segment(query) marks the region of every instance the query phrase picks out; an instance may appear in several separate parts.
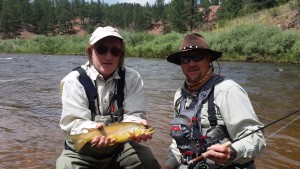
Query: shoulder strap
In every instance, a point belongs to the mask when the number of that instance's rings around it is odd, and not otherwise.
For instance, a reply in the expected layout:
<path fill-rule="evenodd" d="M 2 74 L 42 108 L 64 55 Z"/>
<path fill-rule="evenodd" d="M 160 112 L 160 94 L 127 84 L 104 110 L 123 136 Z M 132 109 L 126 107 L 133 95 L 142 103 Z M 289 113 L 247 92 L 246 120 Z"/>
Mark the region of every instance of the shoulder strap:
<path fill-rule="evenodd" d="M 119 108 L 123 107 L 124 95 L 125 77 L 125 69 L 123 70 L 120 68 L 118 73 L 120 77 L 120 78 L 117 83 L 117 100 L 118 108 L 121 109 Z"/>
<path fill-rule="evenodd" d="M 123 107 L 124 95 L 125 77 L 125 69 L 123 70 L 120 68 L 118 73 L 120 77 L 121 78 L 117 80 L 117 91 L 116 100 L 117 98 L 118 111 L 113 114 L 111 114 L 113 121 L 114 122 L 121 122 L 123 119 L 124 111 Z"/>
<path fill-rule="evenodd" d="M 198 114 L 201 110 L 202 105 L 204 101 L 208 99 L 208 97 L 211 92 L 213 88 L 216 83 L 217 79 L 222 76 L 220 76 L 214 75 L 216 76 L 212 76 L 208 82 L 202 87 L 200 93 L 199 91 L 198 102 L 196 106 L 199 107 L 199 108 L 195 115 L 194 115 L 195 117 L 197 113 Z"/>
<path fill-rule="evenodd" d="M 72 69 L 78 71 L 80 75 L 79 77 L 79 81 L 83 86 L 86 92 L 89 103 L 89 108 L 91 111 L 91 112 L 95 114 L 96 113 L 95 100 L 97 97 L 97 90 L 92 81 L 86 73 L 84 69 L 80 67 L 79 67 Z M 122 120 L 123 118 L 123 107 L 124 95 L 125 77 L 125 70 L 119 69 L 119 74 L 120 78 L 117 82 L 117 94 L 116 98 L 117 98 L 118 109 L 120 109 L 120 114 L 117 116 L 119 117 L 118 121 Z"/>
<path fill-rule="evenodd" d="M 216 84 L 224 80 L 224 77 L 219 75 L 216 75 L 215 78 L 216 78 L 214 82 L 213 86 L 210 93 L 208 97 L 208 119 L 210 123 L 211 126 L 216 126 L 217 124 L 217 120 L 215 108 L 213 101 L 214 101 L 214 90 L 215 84 Z"/>
<path fill-rule="evenodd" d="M 97 92 L 96 88 L 93 83 L 92 81 L 86 73 L 86 72 L 83 68 L 79 67 L 72 69 L 78 71 L 80 75 L 79 77 L 79 81 L 83 86 L 87 95 L 87 96 L 89 103 L 89 109 L 90 109 L 92 113 L 96 113 L 95 100 L 97 96 Z"/>

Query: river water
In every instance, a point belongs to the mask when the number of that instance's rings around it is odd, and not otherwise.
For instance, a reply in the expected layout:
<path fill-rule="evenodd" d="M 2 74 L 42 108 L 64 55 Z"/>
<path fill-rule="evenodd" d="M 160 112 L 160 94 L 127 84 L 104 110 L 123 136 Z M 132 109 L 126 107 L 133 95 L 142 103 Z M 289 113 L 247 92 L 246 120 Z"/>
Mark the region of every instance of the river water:
<path fill-rule="evenodd" d="M 21 168 L 36 169 L 55 168 L 55 161 L 63 148 L 63 136 L 58 124 L 60 119 L 61 105 L 58 89 L 58 82 L 75 67 L 87 62 L 86 56 L 59 56 L 37 55 L 16 55 L 0 54 L 0 169 L 16 169 Z M 266 125 L 300 108 L 300 66 L 288 64 L 242 63 L 220 62 L 221 73 L 239 83 L 248 93 L 258 117 Z M 126 65 L 139 71 L 144 80 L 147 103 L 147 109 L 149 116 L 149 124 L 155 127 L 157 132 L 153 135 L 153 139 L 145 143 L 150 146 L 161 164 L 163 164 L 171 140 L 169 136 L 173 99 L 176 89 L 180 87 L 184 80 L 180 67 L 169 63 L 164 60 L 136 58 L 125 58 Z M 265 135 L 267 139 L 267 147 L 256 160 L 257 169 L 293 169 L 300 168 L 300 127 L 299 112 L 265 129 Z"/>

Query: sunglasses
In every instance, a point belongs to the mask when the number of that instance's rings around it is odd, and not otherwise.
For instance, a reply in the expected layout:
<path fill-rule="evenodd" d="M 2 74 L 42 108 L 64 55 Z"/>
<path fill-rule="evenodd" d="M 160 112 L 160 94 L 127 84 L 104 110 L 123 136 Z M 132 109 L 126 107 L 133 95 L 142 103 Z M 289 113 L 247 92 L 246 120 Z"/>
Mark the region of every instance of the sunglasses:
<path fill-rule="evenodd" d="M 100 46 L 96 46 L 95 49 L 96 50 L 98 54 L 102 55 L 106 54 L 110 49 L 110 52 L 113 56 L 118 57 L 116 56 L 120 56 L 121 52 L 122 52 L 121 49 L 120 49 L 116 47 L 108 48 L 107 46 L 99 45 Z"/>
<path fill-rule="evenodd" d="M 186 56 L 181 56 L 180 59 L 181 64 L 186 64 L 190 62 L 190 60 L 192 60 L 196 62 L 198 62 L 202 61 L 205 57 L 205 55 L 201 55 L 197 54 L 198 55 Z"/>

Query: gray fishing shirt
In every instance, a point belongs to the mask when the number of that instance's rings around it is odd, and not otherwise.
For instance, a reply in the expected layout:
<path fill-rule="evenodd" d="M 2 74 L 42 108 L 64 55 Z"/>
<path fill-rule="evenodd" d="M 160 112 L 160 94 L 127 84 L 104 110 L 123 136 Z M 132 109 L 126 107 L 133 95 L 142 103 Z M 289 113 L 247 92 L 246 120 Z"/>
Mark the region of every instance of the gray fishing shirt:
<path fill-rule="evenodd" d="M 232 140 L 239 138 L 263 126 L 263 124 L 259 122 L 248 96 L 244 89 L 234 81 L 229 79 L 225 79 L 225 80 L 217 84 L 216 84 L 214 92 L 214 101 L 217 119 L 217 123 L 220 125 L 225 125 L 228 131 L 229 135 Z M 266 145 L 265 139 L 262 132 L 257 132 L 243 139 L 232 144 L 232 146 L 237 152 L 237 159 L 233 162 L 243 164 L 256 158 L 264 148 Z M 181 155 L 177 147 L 175 140 L 173 139 L 171 144 L 169 148 L 169 151 L 165 165 L 174 168 L 178 167 L 180 164 Z M 208 106 L 207 101 L 203 103 L 203 107 L 201 110 L 201 125 L 204 130 L 209 128 L 210 124 L 208 118 Z M 182 95 L 181 88 L 176 91 L 174 99 L 175 111 L 176 115 L 179 111 L 180 102 Z M 187 108 L 191 102 L 191 95 L 188 95 L 186 105 Z M 216 165 L 212 165 L 211 168 L 221 167 Z"/>

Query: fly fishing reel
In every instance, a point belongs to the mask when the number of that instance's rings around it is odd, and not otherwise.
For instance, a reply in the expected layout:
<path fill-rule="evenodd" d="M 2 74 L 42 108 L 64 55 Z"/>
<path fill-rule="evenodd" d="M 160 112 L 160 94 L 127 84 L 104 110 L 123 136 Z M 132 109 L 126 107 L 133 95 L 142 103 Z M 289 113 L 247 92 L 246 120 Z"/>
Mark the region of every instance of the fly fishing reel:
<path fill-rule="evenodd" d="M 204 161 L 200 161 L 195 164 L 188 167 L 188 169 L 210 169 L 210 166 L 208 165 L 209 164 Z"/>

